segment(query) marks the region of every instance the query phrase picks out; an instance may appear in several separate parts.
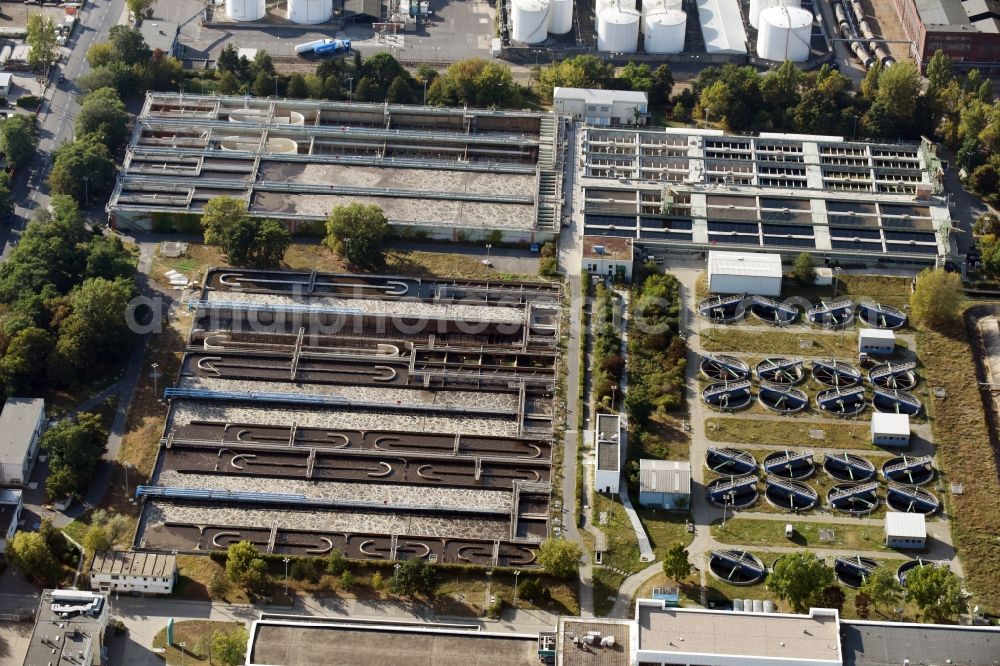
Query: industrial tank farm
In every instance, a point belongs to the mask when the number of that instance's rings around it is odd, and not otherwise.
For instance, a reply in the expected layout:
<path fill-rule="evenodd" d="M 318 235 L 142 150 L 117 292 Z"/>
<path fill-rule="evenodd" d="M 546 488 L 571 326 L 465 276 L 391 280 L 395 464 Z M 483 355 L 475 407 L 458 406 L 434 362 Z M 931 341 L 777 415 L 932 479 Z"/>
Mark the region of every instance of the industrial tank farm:
<path fill-rule="evenodd" d="M 267 554 L 323 555 L 336 548 L 349 557 L 389 560 L 423 557 L 436 562 L 525 567 L 535 565 L 535 548 L 550 534 L 549 507 L 552 478 L 553 397 L 559 364 L 559 286 L 542 283 L 456 282 L 445 280 L 227 269 L 212 269 L 199 296 L 188 304 L 196 315 L 177 381 L 163 393 L 171 402 L 152 479 L 136 491 L 144 507 L 134 545 L 137 549 L 208 553 L 246 538 Z"/>

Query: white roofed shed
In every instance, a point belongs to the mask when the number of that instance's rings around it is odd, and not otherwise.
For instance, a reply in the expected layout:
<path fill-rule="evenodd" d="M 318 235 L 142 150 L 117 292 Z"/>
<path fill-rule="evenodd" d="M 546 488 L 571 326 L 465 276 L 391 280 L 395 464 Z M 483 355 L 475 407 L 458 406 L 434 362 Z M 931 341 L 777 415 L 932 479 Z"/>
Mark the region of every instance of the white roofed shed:
<path fill-rule="evenodd" d="M 926 529 L 926 520 L 924 514 L 918 513 L 909 513 L 889 511 L 885 516 L 885 523 L 886 545 L 892 548 L 914 548 L 921 549 L 925 547 L 927 534 Z"/>
<path fill-rule="evenodd" d="M 709 292 L 720 294 L 752 294 L 768 296 L 779 296 L 781 292 L 782 268 L 780 255 L 766 253 L 713 251 L 708 254 L 708 280 Z"/>

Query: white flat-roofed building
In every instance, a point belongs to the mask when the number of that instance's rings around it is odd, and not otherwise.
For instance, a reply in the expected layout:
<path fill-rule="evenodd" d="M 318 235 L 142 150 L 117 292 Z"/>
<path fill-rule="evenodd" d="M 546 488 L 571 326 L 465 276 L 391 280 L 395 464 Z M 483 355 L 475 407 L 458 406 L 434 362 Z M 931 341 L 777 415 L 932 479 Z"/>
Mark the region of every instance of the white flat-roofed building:
<path fill-rule="evenodd" d="M 589 274 L 612 278 L 619 278 L 627 282 L 631 281 L 633 271 L 634 255 L 633 240 L 628 238 L 608 236 L 609 237 L 583 236 L 582 266 Z"/>
<path fill-rule="evenodd" d="M 891 548 L 912 549 L 925 549 L 927 536 L 926 529 L 926 522 L 924 514 L 919 513 L 899 512 L 890 511 L 885 514 L 885 525 L 886 545 Z"/>
<path fill-rule="evenodd" d="M 176 555 L 170 554 L 105 550 L 96 552 L 89 575 L 91 588 L 106 592 L 113 591 L 155 594 L 171 594 L 177 575 Z"/>
<path fill-rule="evenodd" d="M 747 36 L 738 0 L 697 0 L 696 4 L 705 41 L 705 53 L 740 54 L 747 54 Z"/>
<path fill-rule="evenodd" d="M 22 490 L 0 489 L 0 553 L 6 552 L 8 542 L 14 535 L 19 524 L 21 511 L 23 507 L 23 501 Z"/>
<path fill-rule="evenodd" d="M 109 623 L 109 611 L 107 595 L 87 591 L 71 590 L 43 590 L 35 620 L 35 624 L 26 655 L 23 662 L 24 666 L 90 666 L 109 662 L 102 658 L 104 651 L 104 636 Z"/>
<path fill-rule="evenodd" d="M 640 459 L 639 492 L 639 502 L 641 506 L 674 510 L 688 509 L 690 502 L 691 470 L 690 462 L 647 459 Z"/>
<path fill-rule="evenodd" d="M 22 486 L 27 483 L 37 458 L 40 437 L 45 418 L 44 409 L 44 400 L 39 398 L 8 398 L 0 415 L 0 485 Z"/>
<path fill-rule="evenodd" d="M 884 413 L 876 412 L 871 415 L 871 440 L 873 444 L 883 446 L 895 446 L 904 447 L 909 445 L 911 436 L 909 420 L 909 415 L 905 414 Z"/>
<path fill-rule="evenodd" d="M 842 662 L 838 612 L 832 609 L 811 609 L 809 614 L 749 613 L 668 607 L 662 601 L 638 600 L 636 605 L 637 641 L 633 663 L 647 665 L 776 666 L 840 666 Z"/>
<path fill-rule="evenodd" d="M 633 91 L 555 87 L 553 93 L 553 108 L 556 113 L 562 115 L 569 115 L 576 119 L 581 119 L 590 125 L 598 126 L 614 124 L 623 125 L 644 125 L 648 116 L 648 95 L 644 92 Z"/>
<path fill-rule="evenodd" d="M 873 355 L 890 355 L 894 353 L 895 345 L 895 335 L 893 331 L 884 329 L 867 328 L 859 329 L 858 336 L 858 348 L 859 354 L 863 353 Z"/>
<path fill-rule="evenodd" d="M 596 451 L 595 480 L 595 487 L 598 492 L 617 494 L 619 490 L 621 471 L 622 432 L 620 416 L 615 414 L 602 413 L 597 415 L 596 422 L 595 443 Z"/>
<path fill-rule="evenodd" d="M 8 72 L 0 72 L 0 97 L 6 99 L 10 93 L 12 82 L 12 74 Z"/>
<path fill-rule="evenodd" d="M 781 256 L 777 254 L 748 252 L 709 251 L 708 256 L 708 284 L 710 292 L 721 294 L 752 294 L 768 296 L 779 296 L 781 292 L 782 274 Z"/>

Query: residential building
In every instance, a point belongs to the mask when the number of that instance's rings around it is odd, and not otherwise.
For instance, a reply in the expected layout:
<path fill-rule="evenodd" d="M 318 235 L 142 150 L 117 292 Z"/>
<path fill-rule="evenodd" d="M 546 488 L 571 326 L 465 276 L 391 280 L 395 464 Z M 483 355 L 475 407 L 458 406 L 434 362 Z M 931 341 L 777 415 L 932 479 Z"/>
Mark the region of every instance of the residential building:
<path fill-rule="evenodd" d="M 893 355 L 895 348 L 895 335 L 893 331 L 885 329 L 863 328 L 858 331 L 858 348 L 859 354 L 864 354 L 884 356 Z"/>
<path fill-rule="evenodd" d="M 52 589 L 43 591 L 27 653 L 23 662 L 23 666 L 92 666 L 107 663 L 105 652 L 105 634 L 110 620 L 107 595 L 84 591 Z"/>
<path fill-rule="evenodd" d="M 599 492 L 613 494 L 618 494 L 620 485 L 622 452 L 624 447 L 624 438 L 620 415 L 607 413 L 599 413 L 596 418 L 595 439 L 596 458 L 595 473 L 595 489 Z"/>
<path fill-rule="evenodd" d="M 782 268 L 781 255 L 775 254 L 747 252 L 709 251 L 708 256 L 708 286 L 710 292 L 718 294 L 740 294 L 772 296 L 779 296 L 781 292 L 782 276 Z"/>
<path fill-rule="evenodd" d="M 555 87 L 553 93 L 553 110 L 560 115 L 568 115 L 578 120 L 582 120 L 589 125 L 599 126 L 616 125 L 644 125 L 648 116 L 648 93 L 636 91 Z"/>
<path fill-rule="evenodd" d="M 873 444 L 881 446 L 900 447 L 910 446 L 911 433 L 908 414 L 901 414 L 874 412 L 871 419 L 871 440 Z"/>
<path fill-rule="evenodd" d="M 95 553 L 89 576 L 91 588 L 105 592 L 129 592 L 153 594 L 170 594 L 177 577 L 176 555 L 171 554 L 103 550 Z"/>
<path fill-rule="evenodd" d="M 926 522 L 924 514 L 917 513 L 889 511 L 885 515 L 884 527 L 886 538 L 886 546 L 891 548 L 908 549 L 924 549 L 926 545 L 927 534 L 926 529 Z"/>
<path fill-rule="evenodd" d="M 984 73 L 996 73 L 1000 68 L 1000 10 L 989 0 L 891 0 L 907 39 L 911 42 L 911 51 L 923 70 L 936 51 L 940 50 L 950 57 L 956 70 L 978 69 Z"/>
<path fill-rule="evenodd" d="M 166 56 L 177 56 L 178 37 L 180 28 L 178 23 L 154 18 L 144 20 L 140 27 L 140 31 L 151 51 L 161 50 Z"/>
<path fill-rule="evenodd" d="M 18 527 L 23 506 L 22 490 L 0 489 L 0 553 L 6 552 L 8 542 L 14 535 Z"/>
<path fill-rule="evenodd" d="M 40 437 L 45 423 L 44 400 L 39 398 L 8 398 L 0 415 L 0 485 L 15 486 L 23 486 L 28 482 L 38 454 Z"/>
<path fill-rule="evenodd" d="M 634 258 L 633 239 L 611 236 L 604 237 L 590 236 L 583 236 L 582 266 L 589 274 L 615 279 L 619 279 L 627 283 L 631 282 L 633 270 Z"/>
<path fill-rule="evenodd" d="M 691 467 L 689 461 L 674 461 L 647 459 L 640 459 L 639 492 L 639 502 L 642 506 L 672 510 L 686 510 L 690 505 L 691 483 Z"/>

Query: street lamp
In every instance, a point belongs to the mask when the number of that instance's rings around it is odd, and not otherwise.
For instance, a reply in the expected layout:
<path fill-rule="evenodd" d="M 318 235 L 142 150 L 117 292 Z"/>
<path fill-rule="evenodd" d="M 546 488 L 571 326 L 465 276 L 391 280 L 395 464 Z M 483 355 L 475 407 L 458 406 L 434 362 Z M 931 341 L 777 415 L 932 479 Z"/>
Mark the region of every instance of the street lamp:
<path fill-rule="evenodd" d="M 488 243 L 485 246 L 487 250 L 487 255 L 486 259 L 488 263 L 490 259 L 490 254 L 492 246 L 492 244 Z"/>
<path fill-rule="evenodd" d="M 612 410 L 614 409 L 616 402 L 616 393 L 619 387 L 617 384 L 612 384 L 611 389 L 612 387 L 612 400 L 611 404 Z"/>
<path fill-rule="evenodd" d="M 833 299 L 835 299 L 837 294 L 838 281 L 838 277 L 841 271 L 841 267 L 838 266 L 833 268 L 834 275 L 833 282 L 834 286 L 833 295 Z"/>
<path fill-rule="evenodd" d="M 519 608 L 518 607 L 518 579 L 521 572 L 520 570 L 515 570 L 514 573 L 515 579 L 514 600 L 513 604 L 515 609 Z"/>
<path fill-rule="evenodd" d="M 186 658 L 186 642 L 183 641 L 178 643 L 181 651 L 182 661 L 182 666 L 185 664 Z"/>
<path fill-rule="evenodd" d="M 284 592 L 287 600 L 288 594 L 288 565 L 290 561 L 290 558 L 286 557 L 283 560 L 285 567 Z"/>
<path fill-rule="evenodd" d="M 353 101 L 353 82 L 354 78 L 349 76 L 348 80 L 349 84 L 349 101 Z"/>
<path fill-rule="evenodd" d="M 91 177 L 84 175 L 83 179 L 85 187 L 85 207 L 89 207 L 89 178 Z"/>
<path fill-rule="evenodd" d="M 734 501 L 734 493 L 731 491 L 724 495 L 724 509 L 722 525 L 722 529 L 724 529 L 727 515 L 728 505 Z"/>
<path fill-rule="evenodd" d="M 159 401 L 158 392 L 158 374 L 157 370 L 158 368 L 158 364 L 154 362 L 151 365 L 153 371 L 152 374 L 154 382 L 154 395 Z"/>

